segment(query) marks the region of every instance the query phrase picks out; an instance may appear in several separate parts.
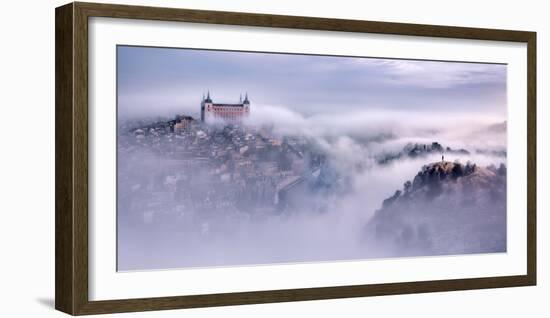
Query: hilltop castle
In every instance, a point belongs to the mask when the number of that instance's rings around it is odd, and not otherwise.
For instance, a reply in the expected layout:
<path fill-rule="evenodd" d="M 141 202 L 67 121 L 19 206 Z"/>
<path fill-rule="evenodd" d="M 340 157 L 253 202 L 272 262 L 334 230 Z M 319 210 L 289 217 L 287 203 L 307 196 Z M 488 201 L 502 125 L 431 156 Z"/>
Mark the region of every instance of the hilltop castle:
<path fill-rule="evenodd" d="M 205 98 L 204 94 L 201 102 L 201 122 L 211 122 L 217 119 L 228 122 L 237 122 L 244 118 L 248 116 L 250 112 L 250 102 L 248 98 L 248 94 L 245 95 L 245 99 L 243 101 L 241 95 L 239 102 L 234 104 L 230 103 L 213 103 L 213 102 L 210 96 L 210 91 Z"/>

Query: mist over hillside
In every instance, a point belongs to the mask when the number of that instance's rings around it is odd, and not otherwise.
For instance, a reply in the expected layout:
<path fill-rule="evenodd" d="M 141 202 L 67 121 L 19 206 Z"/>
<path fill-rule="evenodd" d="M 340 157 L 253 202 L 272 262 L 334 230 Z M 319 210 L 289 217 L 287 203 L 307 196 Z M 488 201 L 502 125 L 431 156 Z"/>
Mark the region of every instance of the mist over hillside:
<path fill-rule="evenodd" d="M 368 258 L 499 252 L 506 251 L 506 122 L 500 118 L 475 114 L 407 113 L 373 111 L 305 116 L 283 107 L 258 106 L 241 125 L 205 125 L 195 120 L 186 132 L 174 133 L 165 124 L 168 119 L 130 120 L 119 123 L 118 156 L 119 270 L 131 270 L 205 266 L 226 266 L 363 259 Z M 408 180 L 411 184 L 407 191 L 402 187 Z"/>
<path fill-rule="evenodd" d="M 365 228 L 365 238 L 385 247 L 379 250 L 379 256 L 400 256 L 479 253 L 506 252 L 506 167 L 502 163 L 498 168 L 493 165 L 486 167 L 481 167 L 471 163 L 464 164 L 441 161 L 424 166 L 413 179 L 405 182 L 402 190 L 398 190 L 390 197 L 384 200 L 381 207 L 368 222 Z"/>

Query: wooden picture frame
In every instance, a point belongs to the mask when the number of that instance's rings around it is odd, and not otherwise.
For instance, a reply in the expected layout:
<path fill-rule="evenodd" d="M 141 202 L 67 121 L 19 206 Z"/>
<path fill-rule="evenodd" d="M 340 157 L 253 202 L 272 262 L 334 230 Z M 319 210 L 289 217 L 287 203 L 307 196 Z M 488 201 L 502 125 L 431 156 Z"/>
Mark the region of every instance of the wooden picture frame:
<path fill-rule="evenodd" d="M 55 305 L 56 309 L 74 315 L 95 314 L 265 303 L 432 292 L 536 285 L 536 32 L 409 24 L 291 16 L 194 10 L 75 2 L 56 9 L 56 61 L 56 83 L 55 87 L 56 103 L 56 190 L 55 245 Z M 108 17 L 120 19 L 135 19 L 189 22 L 229 25 L 369 33 L 433 37 L 503 41 L 527 43 L 527 128 L 527 215 L 527 275 L 508 276 L 397 283 L 261 291 L 133 299 L 119 299 L 100 301 L 90 301 L 88 295 L 89 278 L 88 245 L 88 89 L 88 19 L 92 17 Z"/>

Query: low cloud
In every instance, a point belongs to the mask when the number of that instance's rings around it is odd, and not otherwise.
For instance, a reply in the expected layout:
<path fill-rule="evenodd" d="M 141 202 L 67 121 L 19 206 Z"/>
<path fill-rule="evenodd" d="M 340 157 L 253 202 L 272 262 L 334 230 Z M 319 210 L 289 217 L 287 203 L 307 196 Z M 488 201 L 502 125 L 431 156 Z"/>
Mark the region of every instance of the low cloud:
<path fill-rule="evenodd" d="M 455 147 L 475 146 L 479 144 L 484 147 L 491 143 L 494 147 L 506 147 L 505 132 L 496 132 L 488 130 L 491 125 L 502 123 L 504 119 L 499 116 L 481 116 L 476 113 L 463 113 L 459 114 L 440 112 L 416 112 L 412 113 L 392 111 L 361 111 L 342 113 L 326 113 L 307 117 L 297 112 L 284 107 L 256 105 L 252 110 L 249 118 L 244 122 L 248 125 L 273 127 L 274 132 L 281 135 L 296 135 L 309 137 L 327 141 L 336 139 L 340 137 L 348 137 L 364 142 L 373 143 L 391 140 L 400 140 L 404 142 L 429 142 L 436 141 L 450 143 Z M 479 139 L 478 137 L 489 132 L 490 138 Z"/>

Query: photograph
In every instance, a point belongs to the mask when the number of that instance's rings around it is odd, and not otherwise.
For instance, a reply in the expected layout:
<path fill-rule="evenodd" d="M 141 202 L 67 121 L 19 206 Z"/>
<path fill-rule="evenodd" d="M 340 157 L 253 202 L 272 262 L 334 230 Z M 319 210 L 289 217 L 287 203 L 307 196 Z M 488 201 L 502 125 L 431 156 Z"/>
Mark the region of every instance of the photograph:
<path fill-rule="evenodd" d="M 168 47 L 116 45 L 116 199 L 117 272 L 135 271 L 313 263 L 497 253 L 507 253 L 507 64 L 466 61 L 399 59 L 380 56 L 343 56 L 281 52 L 260 52 Z"/>

